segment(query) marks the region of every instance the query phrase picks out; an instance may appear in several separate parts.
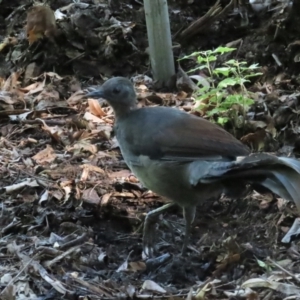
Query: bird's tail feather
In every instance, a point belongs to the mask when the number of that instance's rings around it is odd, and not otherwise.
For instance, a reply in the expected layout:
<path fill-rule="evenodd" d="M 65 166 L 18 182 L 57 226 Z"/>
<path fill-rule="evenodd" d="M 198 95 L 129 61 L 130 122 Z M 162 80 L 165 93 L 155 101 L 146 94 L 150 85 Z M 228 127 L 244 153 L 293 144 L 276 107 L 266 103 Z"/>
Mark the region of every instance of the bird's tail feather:
<path fill-rule="evenodd" d="M 274 193 L 287 200 L 293 201 L 296 205 L 299 212 L 300 212 L 300 174 L 292 169 L 291 170 L 287 169 L 286 170 L 280 169 L 282 170 L 272 170 L 271 173 L 274 177 L 273 179 L 269 178 L 259 183 L 258 183 L 272 191 Z"/>
<path fill-rule="evenodd" d="M 222 181 L 226 188 L 226 182 L 232 187 L 232 179 L 242 183 L 248 183 L 264 187 L 281 197 L 287 200 L 292 201 L 296 204 L 298 210 L 300 213 L 300 161 L 292 158 L 280 157 L 261 153 L 263 154 L 256 154 L 245 157 L 239 157 L 236 161 L 229 163 L 231 162 L 216 163 L 214 167 L 213 164 L 210 169 L 206 174 L 206 176 L 201 178 L 199 182 L 206 183 L 214 181 Z"/>
<path fill-rule="evenodd" d="M 228 176 L 232 171 L 235 177 L 243 176 L 249 183 L 261 185 L 284 199 L 294 202 L 299 212 L 300 212 L 300 161 L 291 158 L 281 157 L 276 157 L 272 155 L 262 154 L 257 154 L 255 157 L 253 166 L 251 168 L 251 156 L 247 157 L 246 163 L 240 160 L 240 167 L 236 166 L 231 169 L 233 170 L 228 172 Z M 246 167 L 246 170 L 243 168 Z"/>

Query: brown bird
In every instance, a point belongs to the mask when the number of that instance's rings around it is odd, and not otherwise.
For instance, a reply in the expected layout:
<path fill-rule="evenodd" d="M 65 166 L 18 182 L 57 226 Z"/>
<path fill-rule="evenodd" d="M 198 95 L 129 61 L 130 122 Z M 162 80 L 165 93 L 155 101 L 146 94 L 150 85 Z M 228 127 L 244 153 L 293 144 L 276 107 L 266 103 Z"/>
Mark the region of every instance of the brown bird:
<path fill-rule="evenodd" d="M 148 189 L 168 198 L 174 202 L 148 213 L 145 221 L 143 241 L 144 251 L 147 255 L 153 255 L 154 236 L 153 227 L 150 220 L 175 203 L 182 207 L 186 224 L 185 237 L 183 244 L 182 253 L 186 252 L 189 239 L 190 228 L 194 218 L 196 205 L 220 194 L 234 192 L 237 187 L 253 184 L 264 189 L 269 190 L 283 198 L 293 201 L 300 212 L 300 162 L 294 158 L 278 157 L 268 154 L 258 154 L 250 155 L 250 151 L 243 144 L 222 128 L 206 120 L 187 113 L 174 108 L 160 107 L 148 107 L 138 108 L 134 87 L 128 79 L 121 77 L 115 77 L 107 81 L 101 86 L 88 93 L 86 97 L 105 98 L 113 108 L 115 115 L 115 133 L 124 159 L 130 169 Z"/>

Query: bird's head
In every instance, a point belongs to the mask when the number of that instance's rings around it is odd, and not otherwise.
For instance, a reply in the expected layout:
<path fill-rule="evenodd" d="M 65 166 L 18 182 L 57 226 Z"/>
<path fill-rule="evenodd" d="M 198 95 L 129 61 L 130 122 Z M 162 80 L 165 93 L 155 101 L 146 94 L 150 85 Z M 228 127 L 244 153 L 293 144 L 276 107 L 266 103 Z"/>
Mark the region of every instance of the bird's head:
<path fill-rule="evenodd" d="M 87 97 L 99 99 L 100 98 L 107 100 L 108 102 L 113 108 L 116 114 L 124 113 L 135 108 L 137 103 L 136 94 L 132 83 L 127 78 L 121 77 L 115 77 L 108 80 L 101 86 L 95 88 L 91 90 L 86 96 Z"/>

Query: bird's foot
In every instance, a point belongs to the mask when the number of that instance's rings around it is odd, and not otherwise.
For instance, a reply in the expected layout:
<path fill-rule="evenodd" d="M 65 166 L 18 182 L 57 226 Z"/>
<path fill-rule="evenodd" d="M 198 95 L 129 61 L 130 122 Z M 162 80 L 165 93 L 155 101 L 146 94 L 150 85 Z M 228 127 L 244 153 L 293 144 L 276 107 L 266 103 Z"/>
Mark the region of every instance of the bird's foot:
<path fill-rule="evenodd" d="M 186 256 L 187 248 L 188 245 L 190 240 L 190 236 L 191 226 L 194 220 L 196 211 L 196 207 L 194 206 L 190 207 L 184 207 L 183 209 L 183 213 L 185 220 L 185 235 L 182 248 L 181 253 L 182 256 Z"/>
<path fill-rule="evenodd" d="M 144 228 L 143 243 L 143 252 L 146 257 L 150 257 L 150 258 L 154 256 L 155 249 L 154 248 L 154 232 L 153 228 L 150 228 L 155 225 L 151 222 L 147 222 L 147 226 L 146 223 L 146 219 L 145 222 Z M 149 226 L 150 223 L 153 226 Z"/>
<path fill-rule="evenodd" d="M 155 251 L 154 247 L 155 243 L 155 224 L 158 216 L 163 212 L 168 209 L 172 206 L 176 204 L 173 203 L 169 203 L 165 205 L 148 213 L 146 217 L 144 222 L 143 237 L 143 250 L 144 254 L 148 257 L 153 257 Z"/>

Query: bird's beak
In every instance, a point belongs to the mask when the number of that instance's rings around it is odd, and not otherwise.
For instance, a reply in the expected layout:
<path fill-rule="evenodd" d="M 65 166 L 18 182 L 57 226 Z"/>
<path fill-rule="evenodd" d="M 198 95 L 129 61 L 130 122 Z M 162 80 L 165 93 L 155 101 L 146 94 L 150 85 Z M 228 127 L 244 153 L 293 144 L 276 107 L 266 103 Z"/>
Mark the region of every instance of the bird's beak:
<path fill-rule="evenodd" d="M 87 98 L 96 98 L 94 99 L 104 98 L 104 93 L 102 89 L 100 88 L 92 90 L 91 90 L 84 96 Z"/>

